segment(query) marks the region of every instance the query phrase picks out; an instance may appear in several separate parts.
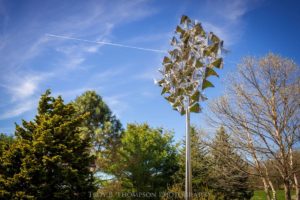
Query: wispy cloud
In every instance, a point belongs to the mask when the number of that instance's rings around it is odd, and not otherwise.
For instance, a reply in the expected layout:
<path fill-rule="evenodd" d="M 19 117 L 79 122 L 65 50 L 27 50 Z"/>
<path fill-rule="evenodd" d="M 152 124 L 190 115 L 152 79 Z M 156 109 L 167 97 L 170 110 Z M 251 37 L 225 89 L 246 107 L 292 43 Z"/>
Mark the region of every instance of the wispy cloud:
<path fill-rule="evenodd" d="M 92 80 L 97 80 L 102 82 L 104 81 L 108 81 L 114 78 L 119 75 L 120 75 L 125 71 L 127 70 L 125 68 L 111 69 L 110 70 L 109 68 L 105 70 L 94 74 L 91 79 Z"/>
<path fill-rule="evenodd" d="M 204 13 L 209 15 L 204 16 L 202 21 L 203 25 L 207 30 L 215 32 L 218 35 L 225 41 L 225 46 L 230 46 L 236 43 L 240 38 L 243 33 L 244 27 L 244 18 L 246 14 L 252 10 L 260 5 L 263 0 L 234 0 L 224 1 L 220 0 L 212 1 L 207 0 L 205 4 L 202 9 Z M 213 12 L 213 15 L 209 14 Z"/>
<path fill-rule="evenodd" d="M 122 95 L 104 96 L 104 100 L 112 110 L 115 115 L 120 118 L 129 107 L 129 104 L 124 101 L 124 98 L 128 96 L 128 94 L 122 94 Z"/>
<path fill-rule="evenodd" d="M 72 101 L 78 96 L 79 96 L 86 91 L 91 90 L 96 90 L 96 88 L 86 87 L 82 87 L 84 88 L 74 88 L 70 90 L 55 91 L 53 94 L 53 96 L 57 96 L 59 95 L 63 97 L 63 99 L 67 100 Z"/>
<path fill-rule="evenodd" d="M 36 107 L 36 103 L 38 99 L 37 93 L 39 92 L 39 86 L 43 80 L 52 75 L 53 74 L 24 74 L 26 75 L 20 74 L 14 74 L 5 78 L 6 85 L 1 83 L 0 87 L 5 89 L 7 91 L 8 95 L 6 107 L 7 109 L 3 111 L 0 115 L 0 119 L 5 119 L 9 118 L 16 117 Z"/>
<path fill-rule="evenodd" d="M 3 110 L 0 119 L 4 119 L 18 116 L 32 109 L 32 102 L 34 102 L 42 86 L 54 78 L 68 75 L 70 71 L 81 70 L 85 64 L 88 55 L 98 53 L 103 45 L 97 44 L 88 44 L 55 40 L 48 37 L 45 33 L 54 33 L 64 35 L 71 37 L 78 37 L 92 40 L 109 42 L 115 27 L 141 19 L 153 14 L 157 11 L 148 6 L 148 2 L 139 0 L 127 1 L 121 0 L 116 3 L 108 1 L 90 1 L 84 4 L 74 4 L 70 7 L 69 5 L 63 3 L 50 9 L 42 4 L 38 4 L 41 9 L 37 17 L 26 12 L 19 21 L 11 21 L 16 19 L 9 17 L 14 13 L 6 9 L 5 2 L 0 1 L 0 33 L 0 86 L 8 95 L 5 100 L 9 102 L 8 110 Z M 69 8 L 67 16 L 63 9 L 66 5 Z M 41 65 L 39 58 L 48 60 Z M 52 57 L 44 57 L 51 51 Z M 11 25 L 17 24 L 18 31 Z M 7 24 L 11 30 L 6 31 Z M 52 55 L 56 49 L 56 56 Z M 46 76 L 40 74 L 52 74 Z M 4 22 L 5 17 L 5 26 L 2 26 Z M 80 8 L 80 12 L 76 9 Z"/>
<path fill-rule="evenodd" d="M 4 86 L 9 92 L 11 96 L 11 101 L 13 102 L 18 101 L 29 98 L 30 97 L 37 91 L 38 85 L 41 80 L 41 77 L 36 76 L 18 77 L 15 76 L 16 80 L 15 78 L 16 82 L 15 83 L 10 85 Z"/>
<path fill-rule="evenodd" d="M 219 0 L 215 0 L 217 1 L 208 1 L 207 3 L 209 7 L 213 8 L 215 9 L 212 9 L 215 13 L 228 22 L 233 23 L 235 23 L 241 20 L 242 17 L 248 12 L 256 6 L 258 1 L 254 0 L 231 0 L 226 2 Z"/>
<path fill-rule="evenodd" d="M 135 75 L 134 76 L 135 79 L 143 80 L 148 81 L 152 81 L 154 84 L 154 80 L 158 78 L 160 75 L 156 67 L 154 65 L 154 68 L 150 68 L 146 70 L 143 72 L 139 73 Z"/>
<path fill-rule="evenodd" d="M 211 31 L 217 35 L 224 41 L 226 46 L 230 46 L 234 44 L 237 40 L 237 34 L 241 34 L 240 33 L 239 31 L 234 33 L 233 34 L 232 30 L 229 25 L 217 25 L 208 21 L 204 21 L 202 24 L 205 29 L 206 30 Z M 234 35 L 236 36 L 233 36 Z"/>
<path fill-rule="evenodd" d="M 30 99 L 28 100 L 23 101 L 20 103 L 18 103 L 10 108 L 10 109 L 6 111 L 0 115 L 0 120 L 2 120 L 18 116 L 36 107 L 36 101 Z"/>

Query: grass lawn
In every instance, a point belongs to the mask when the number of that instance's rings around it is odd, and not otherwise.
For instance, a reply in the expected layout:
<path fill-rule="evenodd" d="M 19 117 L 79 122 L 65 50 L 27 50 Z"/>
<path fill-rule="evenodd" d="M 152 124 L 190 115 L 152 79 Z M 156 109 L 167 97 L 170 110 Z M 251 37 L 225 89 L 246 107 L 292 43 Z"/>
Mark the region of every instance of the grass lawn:
<path fill-rule="evenodd" d="M 263 190 L 258 190 L 254 192 L 254 195 L 251 200 L 266 200 L 266 196 Z M 284 190 L 278 190 L 277 193 L 277 199 L 280 200 L 285 200 L 284 195 Z M 292 195 L 295 195 L 295 193 L 293 190 Z"/>

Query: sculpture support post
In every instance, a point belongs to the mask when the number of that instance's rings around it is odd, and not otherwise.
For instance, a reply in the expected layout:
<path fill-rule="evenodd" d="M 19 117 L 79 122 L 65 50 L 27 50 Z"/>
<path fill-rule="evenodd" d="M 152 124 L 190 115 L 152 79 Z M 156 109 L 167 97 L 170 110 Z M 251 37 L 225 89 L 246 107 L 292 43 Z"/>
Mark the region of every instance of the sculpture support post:
<path fill-rule="evenodd" d="M 190 112 L 188 107 L 186 110 L 186 162 L 185 187 L 185 200 L 192 200 L 192 179 L 191 158 L 191 154 L 190 149 L 191 151 L 190 136 Z"/>
<path fill-rule="evenodd" d="M 200 101 L 203 101 L 207 99 L 203 93 L 206 88 L 213 87 L 213 84 L 207 79 L 211 76 L 219 76 L 214 69 L 215 68 L 221 69 L 223 65 L 223 59 L 220 55 L 223 45 L 223 41 L 219 39 L 216 35 L 211 32 L 207 34 L 200 23 L 190 19 L 188 16 L 183 15 L 180 21 L 180 25 L 176 26 L 176 36 L 172 37 L 171 44 L 174 48 L 170 51 L 168 51 L 168 56 L 163 57 L 163 68 L 159 70 L 163 77 L 157 83 L 162 89 L 161 93 L 172 106 L 176 110 L 182 115 L 186 114 L 186 162 L 185 185 L 185 200 L 192 200 L 192 172 L 191 161 L 190 120 L 190 113 L 200 113 L 201 111 Z"/>

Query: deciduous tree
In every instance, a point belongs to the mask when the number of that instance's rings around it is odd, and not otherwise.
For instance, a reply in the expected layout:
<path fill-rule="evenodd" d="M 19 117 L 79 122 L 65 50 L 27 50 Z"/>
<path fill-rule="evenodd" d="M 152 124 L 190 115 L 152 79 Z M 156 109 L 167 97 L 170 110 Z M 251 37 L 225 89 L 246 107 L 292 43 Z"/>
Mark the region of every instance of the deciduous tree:
<path fill-rule="evenodd" d="M 272 160 L 274 166 L 280 174 L 284 182 L 286 200 L 291 200 L 291 182 L 296 186 L 297 199 L 300 199 L 299 189 L 299 185 L 295 168 L 295 160 L 293 157 L 294 148 L 300 143 L 299 139 L 300 129 L 300 84 L 299 67 L 291 60 L 271 53 L 263 57 L 258 59 L 250 57 L 245 58 L 238 67 L 238 71 L 230 80 L 228 93 L 212 104 L 211 108 L 214 114 L 214 120 L 227 127 L 234 135 L 238 147 L 248 156 L 252 156 L 253 165 L 257 170 L 259 175 L 265 183 L 266 190 L 272 185 L 268 178 L 268 171 L 263 172 L 266 169 L 263 164 L 265 160 Z"/>
<path fill-rule="evenodd" d="M 154 199 L 159 199 L 159 192 L 166 190 L 167 186 L 172 183 L 172 176 L 178 169 L 178 157 L 176 148 L 173 142 L 173 137 L 170 132 L 166 132 L 159 128 L 155 129 L 150 127 L 146 124 L 129 124 L 122 139 L 122 147 L 120 151 L 121 159 L 122 174 L 118 177 L 127 192 L 149 192 L 155 194 Z"/>

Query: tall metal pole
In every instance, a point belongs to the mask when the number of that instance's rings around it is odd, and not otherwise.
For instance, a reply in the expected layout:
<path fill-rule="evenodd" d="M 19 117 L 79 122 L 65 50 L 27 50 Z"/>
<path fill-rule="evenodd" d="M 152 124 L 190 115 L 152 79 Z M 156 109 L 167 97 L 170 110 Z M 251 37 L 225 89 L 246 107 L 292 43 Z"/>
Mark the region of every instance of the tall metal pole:
<path fill-rule="evenodd" d="M 191 152 L 190 135 L 190 112 L 188 107 L 186 110 L 186 166 L 185 183 L 185 200 L 192 200 L 192 179 L 191 158 Z"/>
<path fill-rule="evenodd" d="M 200 23 L 192 20 L 187 16 L 183 15 L 180 21 L 180 25 L 176 27 L 176 36 L 173 37 L 171 43 L 174 49 L 168 52 L 169 55 L 164 57 L 163 62 L 163 68 L 159 71 L 163 76 L 162 80 L 157 81 L 158 85 L 163 88 L 161 94 L 171 103 L 172 107 L 182 115 L 186 114 L 186 162 L 185 185 L 185 200 L 191 200 L 193 195 L 192 192 L 192 178 L 191 155 L 190 126 L 190 112 L 200 113 L 201 111 L 200 101 L 206 100 L 205 99 L 202 91 L 209 87 L 213 87 L 213 84 L 207 80 L 210 76 L 219 76 L 214 70 L 214 68 L 222 68 L 223 64 L 223 59 L 220 55 L 220 51 L 222 50 L 223 42 L 213 33 L 206 34 Z"/>

